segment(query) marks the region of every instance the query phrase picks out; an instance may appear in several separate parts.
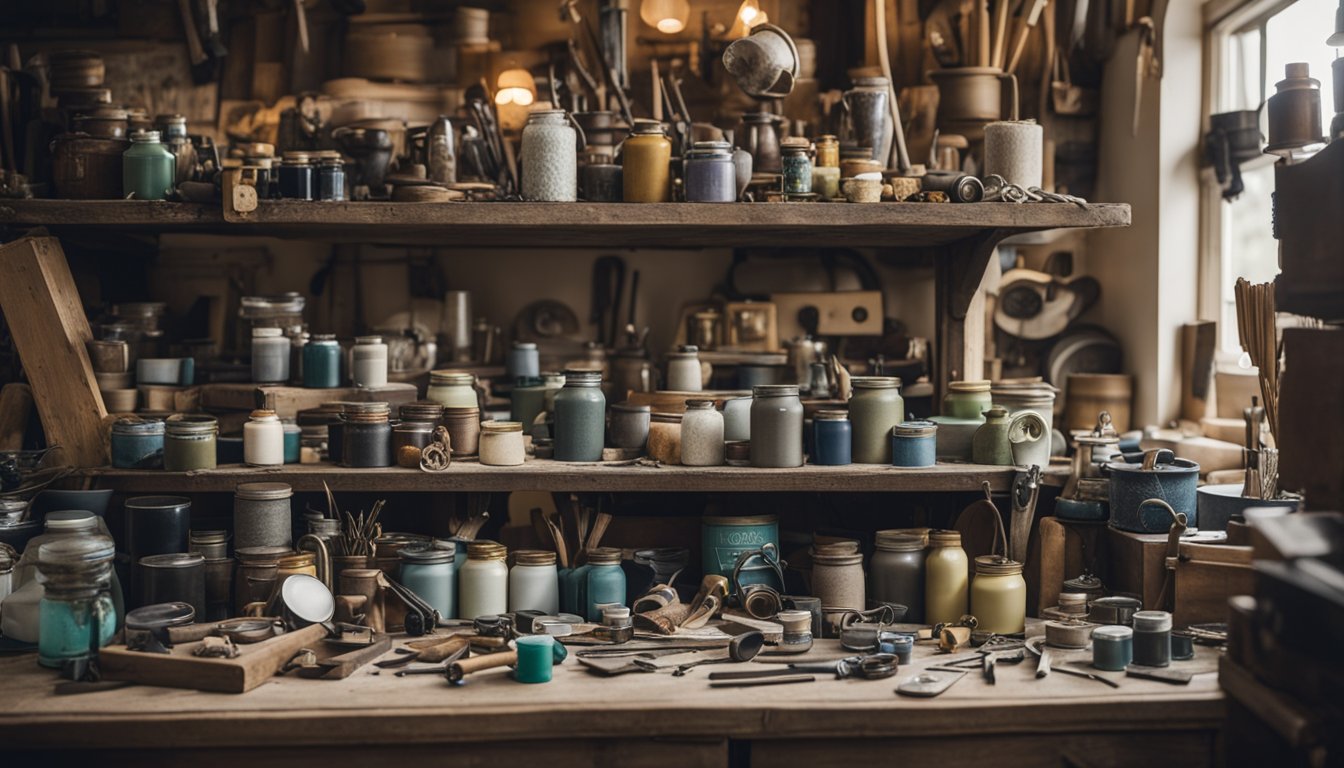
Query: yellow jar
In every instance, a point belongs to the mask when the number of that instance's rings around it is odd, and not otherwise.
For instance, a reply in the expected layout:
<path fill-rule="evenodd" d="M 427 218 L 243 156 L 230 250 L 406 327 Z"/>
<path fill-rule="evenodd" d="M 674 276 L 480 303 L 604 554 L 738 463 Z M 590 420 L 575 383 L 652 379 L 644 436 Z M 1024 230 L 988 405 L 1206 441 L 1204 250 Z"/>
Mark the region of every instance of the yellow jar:
<path fill-rule="evenodd" d="M 970 612 L 978 619 L 978 630 L 997 634 L 1014 634 L 1023 632 L 1025 628 L 1026 602 L 1026 588 L 1022 564 L 1007 559 L 1000 555 L 988 555 L 975 558 L 975 577 L 972 584 L 970 602 Z"/>
<path fill-rule="evenodd" d="M 282 581 L 286 578 L 293 575 L 306 575 L 317 578 L 317 571 L 314 553 L 305 552 L 282 556 L 279 560 L 277 571 L 277 581 Z"/>
<path fill-rule="evenodd" d="M 929 553 L 925 561 L 925 623 L 932 624 L 955 622 L 967 613 L 968 601 L 969 563 L 966 554 L 962 548 L 960 532 L 935 529 L 929 533 Z"/>
<path fill-rule="evenodd" d="M 671 198 L 671 141 L 664 135 L 662 124 L 651 120 L 636 120 L 631 134 L 622 145 L 622 167 L 623 201 L 629 203 L 647 203 L 668 202 Z"/>
<path fill-rule="evenodd" d="M 839 141 L 835 135 L 822 135 L 815 138 L 816 156 L 816 167 L 833 167 L 838 169 L 840 165 L 840 154 Z"/>

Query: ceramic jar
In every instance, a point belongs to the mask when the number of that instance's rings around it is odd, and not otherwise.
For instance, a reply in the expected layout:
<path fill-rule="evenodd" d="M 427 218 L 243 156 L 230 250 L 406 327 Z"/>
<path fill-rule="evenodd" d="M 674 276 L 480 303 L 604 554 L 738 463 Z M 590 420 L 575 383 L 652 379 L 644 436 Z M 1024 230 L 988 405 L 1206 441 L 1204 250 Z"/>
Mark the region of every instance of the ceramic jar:
<path fill-rule="evenodd" d="M 430 382 L 426 396 L 428 400 L 436 402 L 445 407 L 478 407 L 479 403 L 475 387 L 476 377 L 473 373 L 454 371 L 432 371 L 430 375 Z"/>
<path fill-rule="evenodd" d="M 342 461 L 344 466 L 355 468 L 372 468 L 393 466 L 392 445 L 392 430 L 389 419 L 391 406 L 384 402 L 365 403 L 347 403 L 343 417 L 344 421 L 342 433 L 343 444 Z"/>
<path fill-rule="evenodd" d="M 924 622 L 928 624 L 955 622 L 968 612 L 969 565 L 967 556 L 962 547 L 960 533 L 948 530 L 937 530 L 929 532 L 928 545 L 929 550 L 925 562 L 925 611 Z"/>
<path fill-rule="evenodd" d="M 586 603 L 585 614 L 590 622 L 600 622 L 602 618 L 601 606 L 612 604 L 624 605 L 626 601 L 626 576 L 621 566 L 622 552 L 619 548 L 598 547 L 588 551 L 588 569 L 586 577 Z"/>
<path fill-rule="evenodd" d="M 625 403 L 619 403 L 611 406 L 608 430 L 608 441 L 613 447 L 629 450 L 643 451 L 649 436 L 651 417 L 651 407 L 647 405 L 636 405 Z"/>
<path fill-rule="evenodd" d="M 138 200 L 162 200 L 175 193 L 175 185 L 177 160 L 170 150 L 160 142 L 160 133 L 156 131 L 138 131 L 131 136 L 131 145 L 123 155 L 123 195 Z"/>
<path fill-rule="evenodd" d="M 379 336 L 356 337 L 352 352 L 351 375 L 354 386 L 364 388 L 384 387 L 388 382 L 388 347 Z"/>
<path fill-rule="evenodd" d="M 289 484 L 276 482 L 239 483 L 235 489 L 233 514 L 235 551 L 260 547 L 290 547 L 292 539 L 292 518 L 291 503 L 293 491 Z"/>
<path fill-rule="evenodd" d="M 876 531 L 875 550 L 870 562 L 870 579 L 871 595 L 874 603 L 892 603 L 907 606 L 904 622 L 922 623 L 924 614 L 925 586 L 925 544 L 921 537 L 894 530 Z"/>
<path fill-rule="evenodd" d="M 288 381 L 290 365 L 290 342 L 283 334 L 282 329 L 273 327 L 257 327 L 252 330 L 251 361 L 252 380 L 256 383 L 283 383 Z"/>
<path fill-rule="evenodd" d="M 893 466 L 910 468 L 935 466 L 936 460 L 936 437 L 938 426 L 934 422 L 915 420 L 898 423 L 893 429 L 891 439 Z"/>
<path fill-rule="evenodd" d="M 422 544 L 403 547 L 398 553 L 400 560 L 398 579 L 402 585 L 408 588 L 435 609 L 443 619 L 457 618 L 456 572 L 454 566 L 455 553 Z"/>
<path fill-rule="evenodd" d="M 685 158 L 685 194 L 687 202 L 716 203 L 731 203 L 737 200 L 737 184 L 731 144 L 723 141 L 696 142 Z"/>
<path fill-rule="evenodd" d="M 169 471 L 190 471 L 215 468 L 217 463 L 217 444 L 218 422 L 215 416 L 176 414 L 166 419 L 163 455 L 164 468 Z"/>
<path fill-rule="evenodd" d="M 749 441 L 751 436 L 751 407 L 754 399 L 749 396 L 731 398 L 724 401 L 723 412 L 725 424 L 725 441 Z"/>
<path fill-rule="evenodd" d="M 942 400 L 942 416 L 966 419 L 981 419 L 985 410 L 989 409 L 993 403 L 991 397 L 991 383 L 987 380 L 949 382 L 948 389 Z"/>
<path fill-rule="evenodd" d="M 867 464 L 891 464 L 891 436 L 893 427 L 904 419 L 904 403 L 899 391 L 900 379 L 895 377 L 879 376 L 865 376 L 852 378 L 853 394 L 849 403 L 849 416 L 853 431 L 853 462 Z"/>
<path fill-rule="evenodd" d="M 888 102 L 890 95 L 890 81 L 884 77 L 863 77 L 854 79 L 854 87 L 844 93 L 842 102 L 845 107 L 855 143 L 872 149 L 871 159 L 880 163 L 885 167 L 889 159 L 894 132 L 893 123 Z"/>
<path fill-rule="evenodd" d="M 563 110 L 539 110 L 530 113 L 522 132 L 520 157 L 522 198 L 529 201 L 556 202 L 573 202 L 577 200 L 578 149 L 582 144 L 568 114 Z"/>
<path fill-rule="evenodd" d="M 468 544 L 466 562 L 457 574 L 459 583 L 458 616 L 464 619 L 474 619 L 481 616 L 498 615 L 508 612 L 508 590 L 509 572 L 506 564 L 507 548 L 500 544 L 489 541 L 476 541 Z"/>
<path fill-rule="evenodd" d="M 718 466 L 724 464 L 724 423 L 722 414 L 715 409 L 715 400 L 688 400 L 681 424 L 681 464 L 688 466 Z"/>
<path fill-rule="evenodd" d="M 995 405 L 984 412 L 985 422 L 975 431 L 972 441 L 972 461 L 977 464 L 994 465 L 1011 465 L 1013 461 L 1008 437 L 1011 425 L 1007 410 L 1003 406 Z"/>
<path fill-rule="evenodd" d="M 306 200 L 310 201 L 316 198 L 316 180 L 317 172 L 307 152 L 297 151 L 285 151 L 282 157 L 282 162 L 278 170 L 278 185 L 280 196 L 285 199 Z"/>
<path fill-rule="evenodd" d="M 1024 411 L 1033 411 L 1044 421 L 1044 432 L 1046 436 L 1038 450 L 1042 451 L 1045 459 L 1037 464 L 1043 467 L 1048 465 L 1049 456 L 1054 454 L 1049 436 L 1053 433 L 1053 419 L 1054 407 L 1057 391 L 1052 385 L 1043 382 L 1001 383 L 992 386 L 991 392 L 993 403 L 1005 407 L 1011 416 Z"/>
<path fill-rule="evenodd" d="M 534 610 L 547 615 L 553 615 L 559 612 L 559 585 L 556 552 L 531 550 L 520 550 L 515 552 L 515 563 L 509 573 L 509 594 L 508 605 L 509 611 Z"/>
<path fill-rule="evenodd" d="M 753 400 L 751 408 L 751 431 L 750 454 L 752 467 L 797 467 L 803 465 L 803 428 L 804 414 L 797 385 L 759 385 L 753 388 Z"/>
<path fill-rule="evenodd" d="M 847 410 L 824 409 L 814 412 L 812 422 L 813 428 L 812 463 L 825 466 L 840 466 L 852 464 L 852 430 Z"/>
<path fill-rule="evenodd" d="M 996 555 L 978 556 L 975 561 L 975 577 L 971 585 L 970 602 L 970 613 L 978 618 L 978 630 L 1003 635 L 1021 633 L 1025 630 L 1026 598 L 1027 589 L 1021 564 Z"/>
<path fill-rule="evenodd" d="M 1134 631 L 1128 626 L 1099 626 L 1094 629 L 1091 636 L 1093 647 L 1093 668 L 1105 671 L 1124 671 L 1133 661 L 1134 648 L 1133 643 Z"/>
<path fill-rule="evenodd" d="M 476 405 L 445 407 L 440 421 L 449 433 L 451 453 L 453 457 L 474 456 L 478 454 L 481 431 L 480 409 Z"/>
<path fill-rule="evenodd" d="M 692 345 L 682 345 L 675 351 L 667 353 L 667 375 L 666 390 L 676 392 L 697 392 L 702 390 L 702 372 L 697 347 Z"/>
<path fill-rule="evenodd" d="M 822 553 L 814 552 L 812 559 L 811 586 L 813 595 L 821 600 L 824 611 L 828 613 L 837 610 L 863 610 L 866 606 L 866 588 L 861 553 Z"/>
<path fill-rule="evenodd" d="M 480 464 L 488 466 L 521 466 L 526 458 L 522 424 L 518 422 L 502 421 L 487 421 L 480 424 L 479 452 Z"/>
<path fill-rule="evenodd" d="M 506 358 L 506 373 L 510 381 L 515 383 L 521 380 L 527 380 L 538 379 L 541 375 L 540 370 L 539 351 L 535 342 L 514 341 Z"/>
<path fill-rule="evenodd" d="M 840 150 L 838 138 L 832 135 L 817 136 L 814 142 L 816 153 L 816 167 L 829 167 L 840 168 Z"/>
<path fill-rule="evenodd" d="M 547 411 L 546 396 L 562 388 L 564 383 L 564 375 L 546 371 L 540 379 L 534 379 L 515 385 L 510 394 L 511 407 L 510 419 L 523 424 L 525 433 L 531 434 L 538 416 Z"/>
<path fill-rule="evenodd" d="M 601 389 L 601 373 L 593 371 L 566 371 L 564 388 L 555 395 L 554 418 L 554 458 L 559 461 L 594 462 L 601 460 L 604 441 L 606 401 Z"/>
<path fill-rule="evenodd" d="M 671 187 L 670 163 L 671 159 L 671 141 L 666 137 L 661 122 L 650 120 L 635 120 L 631 134 L 622 145 L 623 181 L 623 201 L 629 203 L 653 203 L 670 201 Z"/>
<path fill-rule="evenodd" d="M 647 445 L 647 454 L 650 459 L 668 465 L 681 465 L 683 414 L 673 413 L 653 413 L 651 417 Z"/>
<path fill-rule="evenodd" d="M 159 469 L 164 467 L 165 435 L 165 423 L 156 419 L 146 420 L 135 417 L 123 417 L 114 422 L 111 429 L 110 438 L 111 463 L 113 467 L 127 469 Z"/>
<path fill-rule="evenodd" d="M 812 192 L 812 162 L 809 154 L 811 145 L 805 138 L 790 138 L 782 141 L 782 161 L 783 187 L 786 195 L 805 195 Z"/>
<path fill-rule="evenodd" d="M 303 348 L 302 382 L 305 388 L 338 388 L 341 382 L 340 378 L 342 350 L 334 335 L 326 334 L 318 334 L 311 336 Z"/>
<path fill-rule="evenodd" d="M 252 412 L 249 421 L 243 425 L 243 443 L 244 463 L 250 466 L 279 466 L 284 464 L 284 433 L 283 426 L 274 411 L 260 409 Z"/>

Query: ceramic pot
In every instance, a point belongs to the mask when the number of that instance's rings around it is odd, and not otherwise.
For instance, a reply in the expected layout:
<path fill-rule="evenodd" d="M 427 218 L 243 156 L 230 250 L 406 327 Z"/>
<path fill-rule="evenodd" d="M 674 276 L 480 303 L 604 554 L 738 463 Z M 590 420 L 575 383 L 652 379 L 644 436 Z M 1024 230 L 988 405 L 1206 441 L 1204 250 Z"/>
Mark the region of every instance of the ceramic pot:
<path fill-rule="evenodd" d="M 959 67 L 931 71 L 927 75 L 939 89 L 939 102 L 936 123 L 941 132 L 963 135 L 973 143 L 982 140 L 986 123 L 1005 119 L 1018 120 L 1018 90 L 1016 77 L 991 67 Z"/>
<path fill-rule="evenodd" d="M 780 173 L 782 169 L 780 142 L 778 128 L 780 117 L 769 113 L 758 112 L 744 114 L 734 133 L 735 145 L 751 154 L 752 160 L 752 173 Z"/>
<path fill-rule="evenodd" d="M 994 406 L 984 412 L 985 422 L 976 431 L 972 439 L 972 461 L 977 464 L 992 465 L 1013 465 L 1013 458 L 1009 441 L 1009 432 L 1012 425 L 1007 410 L 1001 406 Z"/>
<path fill-rule="evenodd" d="M 622 185 L 624 202 L 646 203 L 667 202 L 671 200 L 671 142 L 664 133 L 662 123 L 651 120 L 636 120 L 632 135 L 622 144 Z"/>
<path fill-rule="evenodd" d="M 522 195 L 525 200 L 551 202 L 572 202 L 577 200 L 577 182 L 578 152 L 585 142 L 571 117 L 564 110 L 542 110 L 529 113 L 527 125 L 523 128 L 521 152 Z"/>
<path fill-rule="evenodd" d="M 1105 464 L 1105 470 L 1110 474 L 1109 495 L 1111 525 L 1121 530 L 1139 533 L 1167 533 L 1172 525 L 1171 514 L 1159 504 L 1149 503 L 1153 499 L 1164 501 L 1178 514 L 1185 514 L 1188 527 L 1198 526 L 1196 492 L 1199 476 L 1199 465 L 1192 461 L 1178 458 L 1168 449 L 1154 449 L 1143 454 L 1142 462 L 1115 461 Z"/>
<path fill-rule="evenodd" d="M 877 203 L 881 201 L 882 183 L 879 179 L 868 179 L 848 178 L 841 181 L 841 189 L 849 203 Z"/>

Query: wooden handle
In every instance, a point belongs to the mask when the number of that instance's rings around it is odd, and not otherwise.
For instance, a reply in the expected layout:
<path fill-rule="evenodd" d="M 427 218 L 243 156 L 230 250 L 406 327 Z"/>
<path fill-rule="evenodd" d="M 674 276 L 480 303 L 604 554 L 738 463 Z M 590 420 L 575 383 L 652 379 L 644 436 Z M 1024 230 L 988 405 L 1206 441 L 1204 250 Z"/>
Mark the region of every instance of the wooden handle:
<path fill-rule="evenodd" d="M 461 682 L 465 676 L 470 674 L 488 669 L 516 665 L 518 658 L 516 650 L 465 659 L 452 663 L 448 670 L 448 678 L 450 682 Z"/>
<path fill-rule="evenodd" d="M 454 636 L 438 644 L 420 650 L 416 661 L 437 663 L 445 660 L 469 645 L 468 638 L 461 636 Z"/>

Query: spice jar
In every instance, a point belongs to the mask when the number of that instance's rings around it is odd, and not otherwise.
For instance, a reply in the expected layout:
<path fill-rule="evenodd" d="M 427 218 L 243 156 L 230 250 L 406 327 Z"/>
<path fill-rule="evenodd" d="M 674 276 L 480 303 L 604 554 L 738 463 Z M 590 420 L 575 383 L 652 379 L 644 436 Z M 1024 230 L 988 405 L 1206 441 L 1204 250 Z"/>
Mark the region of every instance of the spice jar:
<path fill-rule="evenodd" d="M 1140 666 L 1161 667 L 1169 666 L 1172 656 L 1171 643 L 1172 615 L 1165 611 L 1139 611 L 1133 614 L 1133 663 Z"/>
<path fill-rule="evenodd" d="M 454 566 L 455 555 L 453 551 L 435 548 L 427 544 L 414 544 L 400 549 L 398 554 L 400 559 L 399 582 L 420 597 L 436 610 L 443 619 L 457 618 L 456 572 Z"/>
<path fill-rule="evenodd" d="M 388 382 L 388 348 L 381 336 L 365 336 L 356 338 L 352 351 L 351 372 L 352 381 L 355 387 L 369 388 L 386 386 Z"/>
<path fill-rule="evenodd" d="M 1091 632 L 1091 640 L 1093 647 L 1093 668 L 1105 671 L 1123 671 L 1133 662 L 1134 652 L 1134 631 L 1127 626 L 1106 625 L 1097 627 Z"/>
<path fill-rule="evenodd" d="M 258 409 L 251 413 L 249 421 L 243 425 L 243 443 L 244 463 L 250 466 L 279 466 L 284 464 L 284 440 L 283 427 L 275 412 L 270 410 Z"/>
<path fill-rule="evenodd" d="M 721 466 L 724 462 L 724 424 L 722 414 L 715 409 L 715 402 L 711 400 L 687 400 L 687 409 L 683 416 L 681 426 L 681 464 L 688 466 Z"/>
<path fill-rule="evenodd" d="M 666 465 L 678 465 L 682 463 L 682 432 L 683 414 L 673 413 L 651 413 L 647 449 L 648 458 Z"/>
<path fill-rule="evenodd" d="M 804 414 L 797 385 L 758 385 L 753 388 L 750 422 L 750 449 L 751 465 L 757 467 L 797 467 L 803 465 L 803 428 Z"/>
<path fill-rule="evenodd" d="M 510 381 L 515 382 L 526 380 L 536 379 L 541 376 L 540 369 L 539 352 L 536 343 L 515 341 L 510 349 L 506 358 L 506 372 Z"/>
<path fill-rule="evenodd" d="M 451 452 L 454 457 L 473 456 L 478 453 L 480 434 L 480 410 L 476 405 L 459 407 L 455 406 L 445 407 L 440 421 L 449 432 Z"/>
<path fill-rule="evenodd" d="M 866 376 L 852 378 L 853 394 L 849 403 L 849 414 L 852 425 L 853 447 L 853 462 L 864 464 L 892 464 L 891 441 L 892 428 L 903 420 L 904 414 L 904 404 L 899 389 L 901 383 L 899 378 L 883 376 Z"/>
<path fill-rule="evenodd" d="M 627 587 L 625 574 L 621 566 L 622 552 L 619 548 L 597 547 L 588 551 L 588 563 L 589 567 L 586 578 L 586 605 L 585 614 L 589 621 L 598 622 L 602 621 L 602 613 L 599 606 L 606 604 L 625 604 Z"/>
<path fill-rule="evenodd" d="M 817 167 L 831 167 L 840 168 L 840 150 L 838 138 L 833 135 L 822 135 L 815 138 L 816 160 Z"/>
<path fill-rule="evenodd" d="M 617 448 L 642 451 L 645 447 L 649 436 L 651 417 L 651 405 L 635 405 L 627 403 L 619 403 L 611 406 L 608 430 L 608 440 L 611 445 Z"/>
<path fill-rule="evenodd" d="M 812 464 L 828 466 L 842 466 L 851 464 L 851 426 L 847 410 L 822 409 L 813 413 L 813 439 Z"/>
<path fill-rule="evenodd" d="M 812 162 L 809 156 L 810 144 L 804 137 L 790 137 L 781 141 L 783 180 L 784 192 L 789 195 L 804 195 L 812 192 Z"/>
<path fill-rule="evenodd" d="M 335 336 L 330 334 L 314 334 L 303 347 L 302 360 L 302 385 L 307 388 L 336 388 L 340 386 L 341 348 Z"/>
<path fill-rule="evenodd" d="M 430 382 L 426 396 L 428 400 L 436 402 L 445 407 L 479 407 L 475 386 L 476 378 L 473 373 L 454 371 L 432 371 L 430 375 Z"/>
<path fill-rule="evenodd" d="M 216 468 L 218 421 L 214 416 L 175 414 L 166 419 L 163 455 L 164 468 L 169 471 L 190 471 Z"/>
<path fill-rule="evenodd" d="M 306 200 L 314 200 L 316 193 L 316 171 L 307 152 L 297 151 L 285 151 L 282 157 L 282 163 L 278 170 L 278 183 L 280 196 L 287 199 Z"/>
<path fill-rule="evenodd" d="M 698 355 L 698 348 L 693 345 L 681 345 L 676 351 L 667 353 L 667 378 L 666 389 L 675 392 L 697 392 L 702 390 L 702 376 L 701 365 Z"/>
<path fill-rule="evenodd" d="M 686 156 L 684 165 L 685 197 L 687 202 L 714 203 L 735 203 L 737 196 L 736 172 L 732 156 L 732 145 L 725 141 L 696 141 Z"/>
<path fill-rule="evenodd" d="M 520 156 L 521 176 L 521 193 L 524 200 L 548 202 L 573 202 L 577 200 L 577 187 L 578 149 L 582 144 L 567 112 L 563 110 L 538 110 L 529 113 L 526 124 L 522 131 Z"/>
<path fill-rule="evenodd" d="M 317 171 L 317 177 L 318 199 L 322 201 L 343 201 L 347 200 L 346 187 L 346 180 L 343 160 L 339 151 L 332 150 L 319 152 L 319 165 Z"/>
<path fill-rule="evenodd" d="M 236 550 L 250 549 L 258 547 L 290 547 L 292 539 L 292 523 L 291 500 L 294 492 L 289 484 L 277 482 L 240 483 L 235 487 L 234 506 L 234 541 Z"/>
<path fill-rule="evenodd" d="M 433 433 L 437 424 L 403 421 L 392 429 L 392 448 L 396 465 L 401 467 L 414 469 L 419 467 L 422 451 L 432 441 Z"/>
<path fill-rule="evenodd" d="M 387 402 L 370 402 L 366 403 L 347 403 L 343 416 L 344 420 L 342 457 L 344 466 L 355 468 L 388 467 L 392 465 L 391 427 L 389 422 L 390 406 Z"/>
<path fill-rule="evenodd" d="M 623 201 L 629 203 L 653 203 L 670 201 L 671 181 L 670 171 L 671 151 L 671 142 L 664 133 L 663 126 L 659 121 L 636 119 L 632 128 L 631 134 L 622 145 L 622 155 Z"/>
<path fill-rule="evenodd" d="M 115 548 L 111 537 L 98 534 L 62 539 L 41 544 L 37 552 L 38 568 L 45 582 L 38 613 L 38 660 L 42 666 L 60 669 L 65 663 L 86 661 L 111 640 L 116 631 L 118 618 L 111 594 L 112 564 Z"/>
<path fill-rule="evenodd" d="M 147 420 L 136 417 L 123 417 L 114 422 L 111 429 L 110 440 L 111 463 L 113 467 L 127 469 L 161 469 L 164 464 L 165 436 L 165 425 L 163 421 L 155 419 Z"/>
<path fill-rule="evenodd" d="M 991 384 L 989 380 L 948 382 L 948 390 L 942 401 L 942 415 L 956 418 L 975 419 L 983 419 L 982 413 L 992 407 Z"/>
<path fill-rule="evenodd" d="M 892 464 L 898 467 L 928 467 L 936 465 L 936 442 L 937 424 L 929 421 L 915 420 L 902 422 L 893 427 L 891 438 Z"/>
<path fill-rule="evenodd" d="M 462 619 L 473 619 L 480 616 L 503 614 L 508 610 L 508 588 L 509 572 L 506 564 L 507 548 L 500 544 L 489 541 L 477 541 L 467 544 L 467 560 L 458 573 L 459 587 L 458 614 Z"/>
<path fill-rule="evenodd" d="M 283 383 L 289 380 L 290 356 L 290 341 L 284 337 L 282 329 L 274 327 L 257 327 L 252 330 L 251 362 L 252 380 L 256 383 Z"/>
<path fill-rule="evenodd" d="M 160 142 L 160 133 L 156 131 L 137 131 L 131 135 L 131 146 L 123 154 L 123 196 L 139 200 L 162 200 L 175 193 L 175 185 L 177 160 L 170 150 Z"/>
<path fill-rule="evenodd" d="M 870 578 L 872 598 L 876 603 L 893 603 L 907 606 L 905 621 L 918 624 L 923 621 L 925 592 L 925 547 L 923 538 L 892 530 L 876 531 L 875 540 L 875 550 L 870 562 Z"/>
<path fill-rule="evenodd" d="M 975 577 L 971 585 L 970 612 L 977 618 L 979 630 L 996 634 L 1016 634 L 1025 630 L 1026 599 L 1026 585 L 1023 575 L 1023 565 L 999 555 L 986 555 L 975 558 Z"/>
<path fill-rule="evenodd" d="M 559 612 L 559 591 L 558 572 L 556 567 L 557 557 L 554 551 L 520 550 L 515 553 L 515 563 L 509 574 L 509 611 L 534 610 L 547 615 L 553 615 Z"/>
<path fill-rule="evenodd" d="M 522 423 L 516 422 L 491 420 L 480 424 L 479 455 L 481 464 L 488 466 L 521 466 L 525 461 L 526 456 Z"/>
<path fill-rule="evenodd" d="M 835 553 L 814 551 L 812 555 L 811 590 L 813 595 L 821 599 L 823 610 L 829 612 L 840 610 L 861 610 L 865 609 L 866 589 L 861 553 Z"/>
<path fill-rule="evenodd" d="M 556 394 L 554 409 L 554 459 L 561 461 L 578 461 L 595 462 L 601 460 L 604 441 L 605 423 L 605 398 L 601 390 L 601 373 L 596 371 L 566 370 L 564 388 Z"/>
<path fill-rule="evenodd" d="M 936 530 L 929 533 L 928 542 L 929 552 L 925 560 L 925 623 L 932 624 L 955 622 L 968 612 L 968 559 L 962 545 L 960 532 L 947 530 Z"/>
<path fill-rule="evenodd" d="M 141 592 L 139 605 L 150 605 L 173 602 L 189 603 L 198 616 L 204 617 L 206 613 L 204 559 L 200 554 L 172 553 L 144 557 L 139 560 L 141 571 Z"/>

